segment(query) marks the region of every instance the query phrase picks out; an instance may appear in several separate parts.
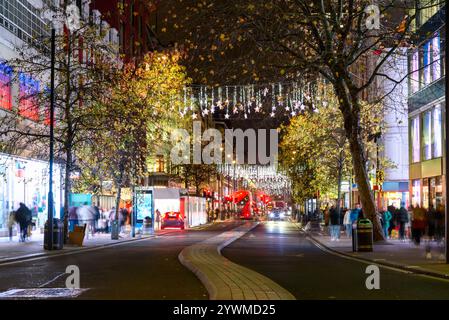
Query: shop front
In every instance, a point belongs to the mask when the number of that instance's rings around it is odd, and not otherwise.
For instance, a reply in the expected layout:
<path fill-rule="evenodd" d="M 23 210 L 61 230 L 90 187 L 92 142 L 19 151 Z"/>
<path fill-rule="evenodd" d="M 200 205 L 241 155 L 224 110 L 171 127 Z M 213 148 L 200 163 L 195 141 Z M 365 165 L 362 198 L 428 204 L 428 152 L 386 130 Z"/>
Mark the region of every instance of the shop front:
<path fill-rule="evenodd" d="M 49 187 L 48 181 L 49 171 L 48 162 L 43 161 L 0 154 L 0 237 L 8 236 L 8 217 L 11 212 L 18 209 L 20 201 L 22 202 L 31 210 L 36 232 L 42 232 L 47 218 L 47 198 Z M 62 175 L 61 166 L 55 164 L 53 175 L 54 179 L 53 184 L 55 207 L 55 217 L 60 218 L 63 201 Z"/>
<path fill-rule="evenodd" d="M 384 182 L 382 186 L 381 198 L 382 200 L 380 206 L 382 208 L 386 208 L 390 206 L 394 206 L 396 208 L 400 208 L 403 203 L 406 209 L 410 206 L 409 197 L 409 185 L 408 181 L 398 182 L 388 181 L 390 182 Z"/>
<path fill-rule="evenodd" d="M 411 165 L 410 198 L 411 204 L 414 206 L 420 205 L 419 206 L 427 209 L 431 206 L 438 208 L 444 205 L 444 175 L 442 175 L 442 163 L 441 158 L 416 164 Z"/>

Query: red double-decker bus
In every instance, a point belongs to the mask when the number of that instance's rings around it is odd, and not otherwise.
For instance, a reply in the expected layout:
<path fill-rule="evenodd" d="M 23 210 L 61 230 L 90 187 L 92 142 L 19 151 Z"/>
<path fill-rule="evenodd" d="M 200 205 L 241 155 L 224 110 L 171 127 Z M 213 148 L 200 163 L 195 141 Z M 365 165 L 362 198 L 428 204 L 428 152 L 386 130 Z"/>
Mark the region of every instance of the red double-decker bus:
<path fill-rule="evenodd" d="M 251 192 L 246 190 L 239 190 L 232 194 L 232 198 L 237 207 L 237 212 L 240 218 L 243 219 L 252 219 L 254 215 L 253 208 L 252 204 L 253 204 Z"/>

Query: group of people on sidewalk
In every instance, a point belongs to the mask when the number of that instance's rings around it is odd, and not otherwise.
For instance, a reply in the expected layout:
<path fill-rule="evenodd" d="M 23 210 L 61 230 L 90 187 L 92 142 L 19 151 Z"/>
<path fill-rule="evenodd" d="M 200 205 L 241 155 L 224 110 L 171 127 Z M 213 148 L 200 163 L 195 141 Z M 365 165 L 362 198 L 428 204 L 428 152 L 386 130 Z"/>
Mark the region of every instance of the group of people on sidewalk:
<path fill-rule="evenodd" d="M 79 226 L 86 225 L 86 235 L 93 235 L 98 232 L 103 233 L 110 233 L 111 231 L 112 224 L 116 219 L 116 208 L 114 207 L 109 210 L 104 210 L 95 205 L 89 205 L 85 202 L 82 206 L 69 208 L 69 215 L 68 219 L 69 223 L 69 231 L 73 231 L 75 226 Z M 130 223 L 130 211 L 126 208 L 119 208 L 118 220 L 122 233 L 126 225 Z"/>
<path fill-rule="evenodd" d="M 407 211 L 404 203 L 398 208 L 392 205 L 378 212 L 377 216 L 378 220 L 382 227 L 385 237 L 388 239 L 396 238 L 405 243 L 409 238 L 417 247 L 421 244 L 423 236 L 426 236 L 426 254 L 427 258 L 431 258 L 431 245 L 434 241 L 439 249 L 443 248 L 443 240 L 445 232 L 445 224 L 444 207 L 441 205 L 436 208 L 431 204 L 428 209 L 423 208 L 418 205 L 409 207 Z M 339 241 L 341 233 L 341 224 L 345 229 L 348 238 L 352 237 L 353 224 L 364 217 L 362 206 L 358 204 L 351 210 L 342 209 L 341 215 L 335 205 L 325 209 L 324 212 L 325 225 L 329 227 L 331 241 Z M 439 254 L 442 255 L 442 249 Z M 340 220 L 343 216 L 343 221 Z"/>
<path fill-rule="evenodd" d="M 341 234 L 341 226 L 344 226 L 347 237 L 352 237 L 352 227 L 353 223 L 357 221 L 363 214 L 360 204 L 357 204 L 354 209 L 350 210 L 343 208 L 340 213 L 335 205 L 330 206 L 332 207 L 324 209 L 324 218 L 325 226 L 329 227 L 331 241 L 339 241 Z"/>
<path fill-rule="evenodd" d="M 407 238 L 410 238 L 416 246 L 420 246 L 423 237 L 426 236 L 426 254 L 427 258 L 431 258 L 431 242 L 434 241 L 439 249 L 443 248 L 442 242 L 445 234 L 445 217 L 444 208 L 441 204 L 436 208 L 430 203 L 428 210 L 418 205 L 410 206 L 408 210 L 405 209 L 404 204 L 401 204 L 401 208 L 398 209 L 393 206 L 389 206 L 386 210 L 381 211 L 378 216 L 382 224 L 386 239 L 390 239 L 394 230 L 398 227 L 398 239 L 405 242 Z M 440 255 L 442 254 L 442 250 L 440 250 Z"/>

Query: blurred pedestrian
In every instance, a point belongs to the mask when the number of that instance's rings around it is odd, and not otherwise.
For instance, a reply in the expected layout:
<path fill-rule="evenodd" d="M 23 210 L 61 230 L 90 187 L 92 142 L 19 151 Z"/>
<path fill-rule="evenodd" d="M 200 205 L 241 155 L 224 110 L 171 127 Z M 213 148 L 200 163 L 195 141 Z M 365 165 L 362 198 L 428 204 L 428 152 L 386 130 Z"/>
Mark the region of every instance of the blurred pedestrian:
<path fill-rule="evenodd" d="M 128 220 L 129 212 L 127 209 L 128 208 L 121 208 L 120 211 L 119 221 L 120 221 L 121 232 L 123 232 L 123 234 L 126 230 L 126 225 Z"/>
<path fill-rule="evenodd" d="M 433 205 L 434 204 L 430 204 L 427 213 L 426 223 L 427 225 L 426 229 L 427 229 L 426 252 L 426 259 L 430 259 L 432 258 L 431 251 L 431 244 L 435 236 L 436 226 L 436 218 L 437 213 Z"/>
<path fill-rule="evenodd" d="M 391 212 L 390 212 L 387 207 L 387 210 L 383 210 L 382 217 L 382 222 L 384 234 L 387 239 L 391 238 L 390 237 L 389 231 L 390 229 L 390 223 L 393 217 Z"/>
<path fill-rule="evenodd" d="M 77 213 L 80 220 L 82 224 L 86 224 L 86 237 L 88 240 L 89 231 L 93 237 L 94 234 L 95 228 L 95 226 L 94 228 L 95 218 L 95 211 L 92 206 L 90 206 L 86 203 L 84 203 L 84 205 L 78 208 Z"/>
<path fill-rule="evenodd" d="M 329 210 L 329 217 L 330 227 L 331 241 L 339 241 L 340 237 L 340 222 L 339 213 L 335 206 L 333 204 Z"/>
<path fill-rule="evenodd" d="M 160 230 L 161 222 L 161 213 L 158 208 L 157 210 L 156 208 L 155 215 L 155 224 L 156 222 L 155 230 Z"/>
<path fill-rule="evenodd" d="M 69 208 L 68 218 L 69 220 L 69 231 L 72 232 L 74 231 L 75 226 L 77 226 L 79 222 L 79 218 L 77 212 L 78 207 L 73 206 Z"/>
<path fill-rule="evenodd" d="M 412 215 L 412 238 L 415 245 L 419 246 L 421 241 L 421 238 L 424 233 L 426 225 L 426 220 L 425 211 L 424 209 L 419 207 L 417 204 L 413 211 Z"/>
<path fill-rule="evenodd" d="M 350 215 L 351 225 L 355 222 L 360 218 L 360 215 L 362 211 L 361 205 L 360 204 L 356 204 L 356 206 L 353 210 L 352 208 Z"/>
<path fill-rule="evenodd" d="M 12 241 L 13 237 L 13 230 L 16 223 L 15 212 L 13 211 L 11 211 L 8 218 L 8 226 L 9 236 L 9 240 Z"/>
<path fill-rule="evenodd" d="M 409 221 L 409 217 L 408 212 L 405 207 L 405 203 L 403 201 L 401 204 L 400 210 L 399 208 L 397 216 L 399 227 L 399 239 L 402 241 L 406 241 L 405 234 L 405 229 L 406 225 Z"/>
<path fill-rule="evenodd" d="M 111 207 L 113 208 L 109 211 L 108 222 L 108 233 L 111 232 L 112 232 L 112 226 L 114 222 L 116 219 L 116 209 L 115 207 Z"/>
<path fill-rule="evenodd" d="M 19 203 L 19 208 L 16 212 L 15 219 L 19 224 L 20 228 L 20 242 L 25 242 L 28 236 L 28 227 L 31 222 L 32 216 L 32 214 L 29 208 L 23 203 Z"/>
<path fill-rule="evenodd" d="M 94 215 L 94 222 L 93 226 L 94 228 L 94 232 L 96 232 L 98 227 L 98 222 L 100 218 L 101 214 L 99 207 L 95 204 L 93 205 Z"/>
<path fill-rule="evenodd" d="M 347 210 L 344 216 L 343 220 L 343 224 L 344 224 L 347 237 L 352 237 L 352 229 L 351 214 L 351 210 Z"/>

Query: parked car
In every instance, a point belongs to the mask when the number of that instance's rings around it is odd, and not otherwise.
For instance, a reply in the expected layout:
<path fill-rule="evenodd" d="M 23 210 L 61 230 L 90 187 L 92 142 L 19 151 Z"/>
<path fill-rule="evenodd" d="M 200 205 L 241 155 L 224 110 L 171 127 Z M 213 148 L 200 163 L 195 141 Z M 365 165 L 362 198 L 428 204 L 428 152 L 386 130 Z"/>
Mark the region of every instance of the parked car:
<path fill-rule="evenodd" d="M 163 215 L 161 223 L 161 228 L 162 230 L 166 228 L 175 228 L 183 230 L 185 229 L 185 226 L 184 219 L 180 212 L 167 212 Z"/>

